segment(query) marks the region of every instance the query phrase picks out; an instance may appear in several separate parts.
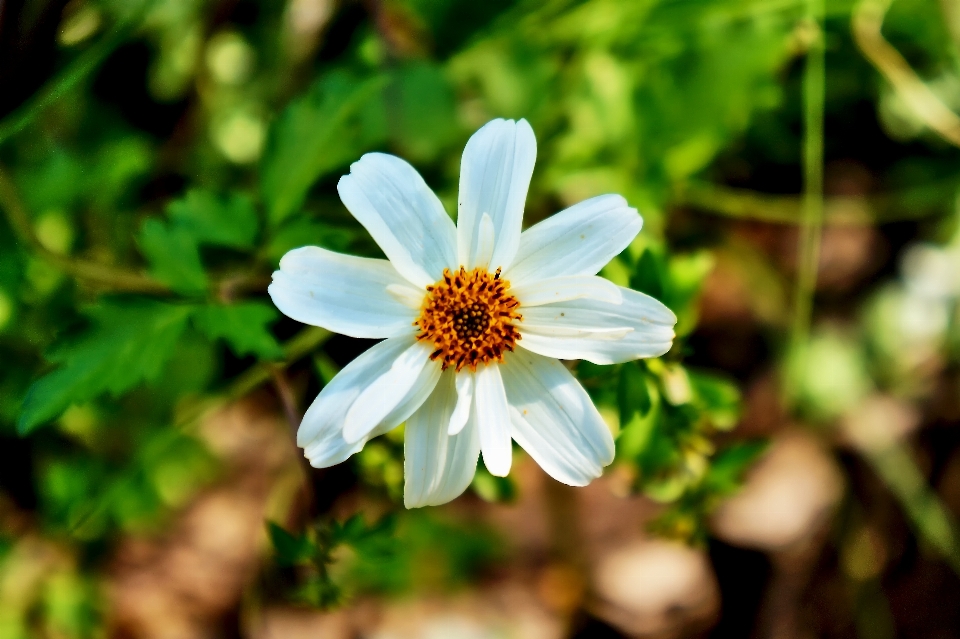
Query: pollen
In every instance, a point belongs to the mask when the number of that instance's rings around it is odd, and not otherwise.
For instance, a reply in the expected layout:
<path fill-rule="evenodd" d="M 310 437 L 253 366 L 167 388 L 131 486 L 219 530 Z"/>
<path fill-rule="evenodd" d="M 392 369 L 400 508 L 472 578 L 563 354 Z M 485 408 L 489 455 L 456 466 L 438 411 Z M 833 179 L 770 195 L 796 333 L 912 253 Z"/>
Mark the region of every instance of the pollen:
<path fill-rule="evenodd" d="M 443 370 L 453 366 L 459 372 L 465 365 L 475 372 L 477 365 L 493 361 L 502 362 L 505 352 L 512 351 L 520 336 L 514 325 L 521 317 L 518 311 L 519 302 L 508 293 L 509 282 L 500 278 L 500 268 L 494 274 L 481 267 L 468 271 L 463 266 L 456 273 L 445 268 L 442 279 L 428 287 L 421 313 L 415 324 L 421 329 L 416 339 L 432 342 L 435 348 L 430 359 L 441 361 Z"/>

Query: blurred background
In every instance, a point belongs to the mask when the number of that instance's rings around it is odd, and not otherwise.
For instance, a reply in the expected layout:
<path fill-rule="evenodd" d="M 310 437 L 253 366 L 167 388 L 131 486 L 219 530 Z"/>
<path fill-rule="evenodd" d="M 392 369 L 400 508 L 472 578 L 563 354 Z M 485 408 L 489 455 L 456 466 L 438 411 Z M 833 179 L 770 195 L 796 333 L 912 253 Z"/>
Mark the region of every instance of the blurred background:
<path fill-rule="evenodd" d="M 949 0 L 0 0 L 0 638 L 412 639 L 689 637 L 828 638 L 960 637 L 960 314 L 960 3 Z M 645 230 L 602 275 L 660 298 L 679 315 L 676 344 L 663 358 L 608 367 L 570 362 L 617 437 L 617 460 L 594 485 L 576 490 L 552 481 L 518 448 L 510 478 L 494 478 L 481 466 L 468 493 L 444 508 L 402 509 L 402 428 L 376 440 L 346 463 L 326 470 L 309 469 L 292 441 L 299 418 L 325 383 L 369 345 L 280 317 L 265 294 L 270 274 L 286 250 L 309 244 L 375 257 L 379 249 L 339 202 L 335 182 L 363 152 L 382 149 L 411 161 L 454 213 L 460 154 L 469 135 L 492 117 L 527 118 L 538 136 L 538 161 L 525 214 L 529 225 L 594 194 L 621 193 L 644 215 Z"/>

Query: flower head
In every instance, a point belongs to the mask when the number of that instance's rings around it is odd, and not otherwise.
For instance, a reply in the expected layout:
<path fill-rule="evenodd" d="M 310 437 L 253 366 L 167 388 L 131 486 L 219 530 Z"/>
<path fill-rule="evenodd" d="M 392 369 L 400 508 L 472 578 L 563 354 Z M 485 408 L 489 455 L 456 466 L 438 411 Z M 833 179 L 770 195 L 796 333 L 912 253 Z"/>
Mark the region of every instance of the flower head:
<path fill-rule="evenodd" d="M 585 391 L 558 359 L 584 359 L 597 364 L 611 364 L 664 354 L 671 347 L 676 316 L 658 300 L 599 278 L 596 273 L 631 242 L 643 225 L 639 214 L 619 195 L 598 196 L 569 208 L 521 233 L 522 214 L 536 155 L 536 139 L 527 121 L 493 120 L 472 136 L 463 152 L 456 226 L 414 168 L 397 157 L 378 153 L 365 154 L 337 184 L 341 200 L 381 247 L 388 260 L 347 256 L 316 247 L 297 248 L 284 256 L 268 290 L 277 308 L 294 319 L 353 337 L 383 339 L 348 365 L 321 391 L 303 418 L 296 438 L 313 467 L 329 467 L 360 451 L 367 441 L 406 422 L 404 503 L 408 507 L 442 504 L 461 494 L 471 482 L 480 455 L 491 474 L 505 476 L 510 470 L 514 439 L 554 478 L 569 485 L 587 485 L 614 459 L 614 439 Z"/>

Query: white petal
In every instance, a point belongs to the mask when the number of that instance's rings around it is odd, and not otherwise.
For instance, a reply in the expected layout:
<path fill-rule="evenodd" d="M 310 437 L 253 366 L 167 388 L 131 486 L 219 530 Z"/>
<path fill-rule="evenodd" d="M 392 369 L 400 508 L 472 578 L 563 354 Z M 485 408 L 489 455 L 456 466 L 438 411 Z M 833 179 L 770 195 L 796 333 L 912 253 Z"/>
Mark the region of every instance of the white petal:
<path fill-rule="evenodd" d="M 512 262 L 519 246 L 523 209 L 536 158 L 536 139 L 529 124 L 522 118 L 519 122 L 498 119 L 488 123 L 474 134 L 467 143 L 461 163 L 457 232 L 458 255 L 462 264 L 471 269 L 477 262 L 480 223 L 484 213 L 490 214 L 494 227 L 495 246 L 490 263 L 491 271 L 502 266 L 505 270 Z"/>
<path fill-rule="evenodd" d="M 445 428 L 458 400 L 453 378 L 457 375 L 451 369 L 444 373 L 430 397 L 408 420 L 405 429 L 404 454 L 404 504 L 408 508 L 443 504 L 459 496 L 469 485 L 475 474 L 480 448 L 476 425 L 473 419 L 457 436 L 449 436 Z"/>
<path fill-rule="evenodd" d="M 511 407 L 512 435 L 524 450 L 553 478 L 568 485 L 583 486 L 602 474 L 602 468 L 613 461 L 615 450 L 612 435 L 587 394 L 570 372 L 558 361 L 518 349 L 507 355 L 501 369 L 508 399 Z"/>
<path fill-rule="evenodd" d="M 519 249 L 510 268 L 504 270 L 504 277 L 516 285 L 548 274 L 552 277 L 564 275 L 593 275 L 629 245 L 642 228 L 642 219 L 635 209 L 629 207 L 625 199 L 618 195 L 603 195 L 584 201 L 554 215 L 528 229 L 521 235 Z"/>
<path fill-rule="evenodd" d="M 606 340 L 620 340 L 634 330 L 628 327 L 610 328 L 573 327 L 553 325 L 539 325 L 523 322 L 524 334 L 534 334 L 548 337 L 579 338 L 588 338 Z"/>
<path fill-rule="evenodd" d="M 622 301 L 622 295 L 618 286 L 603 278 L 596 276 L 563 276 L 546 279 L 531 280 L 518 286 L 512 286 L 509 291 L 520 303 L 522 308 L 586 298 L 609 303 L 618 304 Z"/>
<path fill-rule="evenodd" d="M 418 311 L 423 307 L 426 293 L 423 289 L 416 289 L 406 284 L 389 284 L 386 288 L 388 294 L 394 299 L 403 305 Z"/>
<path fill-rule="evenodd" d="M 274 272 L 273 281 L 268 289 L 271 299 L 281 312 L 298 321 L 357 338 L 385 338 L 413 332 L 417 312 L 397 300 L 386 291 L 388 287 L 397 285 L 410 286 L 388 261 L 351 256 L 335 253 L 322 248 L 309 246 L 291 250 L 280 260 L 280 270 Z"/>
<path fill-rule="evenodd" d="M 487 213 L 483 213 L 478 230 L 476 254 L 475 253 L 473 266 L 481 268 L 488 269 L 493 256 L 493 252 L 495 247 L 495 234 L 494 225 L 491 216 Z"/>
<path fill-rule="evenodd" d="M 474 392 L 474 385 L 475 375 L 468 369 L 464 369 L 455 375 L 456 393 L 457 393 L 456 406 L 450 418 L 448 432 L 449 435 L 455 435 L 461 431 L 466 424 L 470 416 L 472 403 Z"/>
<path fill-rule="evenodd" d="M 412 390 L 394 409 L 387 414 L 375 429 L 375 431 L 382 428 L 386 425 L 390 425 L 388 429 L 407 420 L 428 398 L 440 377 L 442 370 L 440 366 L 433 362 L 428 362 L 413 385 Z"/>
<path fill-rule="evenodd" d="M 561 359 L 582 359 L 598 364 L 611 364 L 664 354 L 670 349 L 674 335 L 675 315 L 663 304 L 651 297 L 633 290 L 621 287 L 622 304 L 614 304 L 588 299 L 582 299 L 522 309 L 522 321 L 516 325 L 521 337 L 519 345 L 526 349 L 545 356 Z M 632 328 L 616 340 L 616 334 Z"/>
<path fill-rule="evenodd" d="M 304 415 L 297 433 L 297 445 L 305 449 L 305 455 L 314 467 L 323 468 L 340 463 L 361 449 L 368 439 L 398 425 L 399 421 L 392 423 L 385 421 L 365 438 L 350 444 L 343 438 L 342 429 L 346 414 L 362 391 L 371 380 L 376 379 L 389 370 L 396 359 L 416 342 L 412 336 L 389 339 L 378 343 L 360 355 L 345 367 L 325 386 Z"/>
<path fill-rule="evenodd" d="M 420 342 L 416 342 L 396 358 L 390 368 L 377 378 L 371 380 L 359 395 L 347 412 L 343 428 L 344 439 L 349 443 L 358 442 L 400 406 L 404 406 L 410 396 L 422 395 L 421 403 L 436 384 L 440 371 L 440 365 L 430 360 L 431 346 Z M 424 392 L 423 386 L 430 387 Z"/>
<path fill-rule="evenodd" d="M 351 173 L 341 178 L 338 184 L 338 191 L 344 204 L 371 235 L 402 276 L 421 288 L 440 280 L 444 268 L 454 268 L 458 266 L 456 259 L 456 228 L 436 196 L 413 167 L 399 158 L 387 154 L 369 153 L 351 166 Z"/>
<path fill-rule="evenodd" d="M 485 466 L 493 476 L 506 476 L 509 472 L 512 461 L 512 443 L 510 431 L 510 417 L 506 394 L 498 364 L 492 363 L 477 368 L 474 398 L 474 413 L 479 431 L 480 444 Z"/>

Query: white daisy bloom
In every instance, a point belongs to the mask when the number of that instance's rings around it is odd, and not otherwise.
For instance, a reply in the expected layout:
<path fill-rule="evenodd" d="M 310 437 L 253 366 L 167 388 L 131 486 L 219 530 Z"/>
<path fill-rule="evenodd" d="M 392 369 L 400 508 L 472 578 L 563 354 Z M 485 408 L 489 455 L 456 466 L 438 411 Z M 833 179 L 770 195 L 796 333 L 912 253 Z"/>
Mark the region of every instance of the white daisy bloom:
<path fill-rule="evenodd" d="M 415 169 L 398 157 L 377 153 L 365 154 L 337 184 L 342 202 L 378 243 L 389 260 L 354 257 L 311 246 L 292 250 L 283 257 L 268 292 L 278 308 L 293 319 L 353 337 L 383 340 L 351 362 L 321 392 L 303 417 L 296 440 L 313 467 L 323 468 L 345 461 L 370 439 L 405 423 L 404 501 L 407 508 L 443 504 L 460 495 L 472 481 L 480 454 L 490 473 L 506 477 L 511 467 L 513 439 L 554 479 L 572 486 L 587 485 L 614 459 L 614 439 L 586 392 L 559 359 L 583 359 L 600 365 L 663 355 L 671 346 L 676 317 L 666 306 L 645 294 L 617 286 L 595 274 L 632 242 L 643 221 L 620 195 L 601 195 L 569 208 L 521 233 L 523 208 L 536 157 L 535 135 L 527 121 L 493 120 L 472 135 L 462 156 L 457 225 Z"/>

